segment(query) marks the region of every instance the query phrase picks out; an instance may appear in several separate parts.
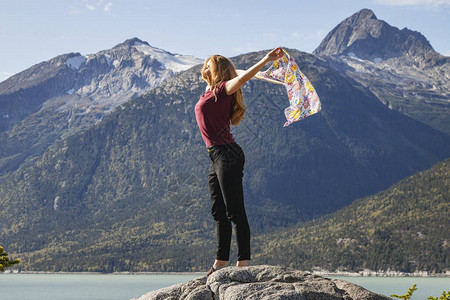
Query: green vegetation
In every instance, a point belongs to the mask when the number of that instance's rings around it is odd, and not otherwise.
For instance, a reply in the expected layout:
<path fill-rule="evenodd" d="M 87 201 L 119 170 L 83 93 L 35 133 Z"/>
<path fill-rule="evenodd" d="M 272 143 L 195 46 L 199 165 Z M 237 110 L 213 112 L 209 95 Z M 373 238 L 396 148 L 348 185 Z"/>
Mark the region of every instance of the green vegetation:
<path fill-rule="evenodd" d="M 426 299 L 430 300 L 450 300 L 450 291 L 443 291 L 440 297 L 439 298 L 431 296 Z"/>
<path fill-rule="evenodd" d="M 356 201 L 347 207 L 329 216 L 271 234 L 263 235 L 255 238 L 257 246 L 254 259 L 255 263 L 277 263 L 301 269 L 310 269 L 318 267 L 328 270 L 361 271 L 365 269 L 386 271 L 391 270 L 406 272 L 425 271 L 438 273 L 445 272 L 450 264 L 448 237 L 448 225 L 450 221 L 450 158 L 442 163 L 436 165 L 430 169 L 407 178 L 385 191 Z"/>
<path fill-rule="evenodd" d="M 9 256 L 8 258 L 8 253 L 5 252 L 3 248 L 3 247 L 0 246 L 0 272 L 4 272 L 6 268 L 8 268 L 12 266 L 20 263 L 20 260 L 18 259 L 10 260 Z"/>
<path fill-rule="evenodd" d="M 410 299 L 414 291 L 417 290 L 416 285 L 415 283 L 411 288 L 409 288 L 408 292 L 404 295 L 399 296 L 401 295 L 392 294 L 391 297 L 393 297 L 401 299 Z"/>
<path fill-rule="evenodd" d="M 414 284 L 408 291 L 405 295 L 396 295 L 394 294 L 390 296 L 393 297 L 401 299 L 409 299 L 412 297 L 413 293 L 413 292 L 417 290 L 416 284 Z M 431 296 L 426 299 L 431 300 L 449 300 L 450 298 L 450 291 L 448 292 L 447 292 L 444 290 L 439 298 Z"/>
<path fill-rule="evenodd" d="M 448 195 L 426 178 L 419 179 L 402 193 L 390 192 L 395 203 L 381 194 L 375 195 L 374 201 L 359 200 L 342 220 L 325 218 L 303 225 L 304 221 L 335 211 L 362 197 L 387 188 L 401 179 L 450 156 L 450 138 L 385 107 L 366 89 L 328 68 L 326 63 L 310 55 L 289 50 L 319 92 L 324 110 L 318 114 L 285 128 L 283 110 L 287 103 L 284 87 L 251 80 L 244 88 L 248 113 L 240 126 L 231 129 L 246 155 L 244 183 L 247 210 L 254 240 L 254 263 L 269 261 L 274 264 L 294 265 L 301 268 L 320 266 L 331 268 L 357 268 L 442 271 L 449 262 L 443 250 L 447 249 L 438 232 L 448 217 Z M 195 120 L 194 107 L 205 86 L 199 79 L 199 68 L 195 67 L 169 80 L 146 95 L 129 101 L 94 127 L 66 138 L 53 146 L 34 162 L 0 178 L 0 230 L 1 242 L 8 245 L 10 253 L 22 258 L 21 269 L 46 271 L 192 271 L 205 270 L 210 266 L 215 250 L 214 222 L 211 216 L 207 177 L 209 160 Z M 261 57 L 262 52 L 235 58 L 238 68 L 244 68 Z M 419 192 L 427 192 L 431 198 L 423 202 Z M 269 238 L 267 234 L 280 229 L 281 234 Z M 424 190 L 414 191 L 415 185 L 421 186 Z M 296 224 L 302 224 L 290 230 L 282 231 Z M 273 255 L 278 250 L 284 255 Z"/>
<path fill-rule="evenodd" d="M 364 269 L 412 272 L 419 270 L 439 273 L 445 271 L 449 263 L 446 225 L 449 221 L 450 177 L 450 159 L 424 172 L 419 173 L 400 182 L 389 189 L 373 196 L 362 199 L 332 215 L 271 234 L 255 236 L 253 240 L 253 263 L 281 264 L 305 270 L 318 267 L 334 270 L 358 271 Z M 38 241 L 44 246 L 44 239 L 48 239 L 48 245 L 42 249 L 21 253 L 23 265 L 27 270 L 68 271 L 91 271 L 106 272 L 127 270 L 140 271 L 156 270 L 163 271 L 177 271 L 181 270 L 200 271 L 205 270 L 214 254 L 215 244 L 214 225 L 208 217 L 208 206 L 203 205 L 199 198 L 193 204 L 180 207 L 161 203 L 151 203 L 133 218 L 127 217 L 122 221 L 112 225 L 110 230 L 97 229 L 87 218 L 78 217 L 85 223 L 84 230 L 65 228 L 64 233 L 34 231 L 24 238 L 35 242 L 32 246 L 39 247 Z M 157 221 L 158 216 L 151 213 L 152 207 L 165 214 Z M 202 222 L 200 228 L 195 221 L 196 217 Z M 49 219 L 47 229 L 56 219 Z M 37 234 L 38 240 L 32 238 L 32 234 Z M 102 221 L 100 216 L 96 221 Z M 180 203 L 185 200 L 179 198 Z"/>

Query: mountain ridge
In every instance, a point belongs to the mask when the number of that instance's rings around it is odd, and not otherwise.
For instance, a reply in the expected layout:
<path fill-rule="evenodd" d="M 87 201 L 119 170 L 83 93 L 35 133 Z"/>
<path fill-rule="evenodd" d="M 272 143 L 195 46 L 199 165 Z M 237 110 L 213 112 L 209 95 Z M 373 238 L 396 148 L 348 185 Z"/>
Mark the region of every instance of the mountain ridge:
<path fill-rule="evenodd" d="M 363 9 L 343 21 L 331 31 L 327 35 L 320 44 L 312 53 L 316 55 L 343 55 L 341 54 L 355 55 L 364 59 L 375 61 L 379 59 L 386 60 L 390 58 L 407 55 L 407 56 L 424 58 L 433 54 L 437 54 L 432 47 L 427 39 L 421 33 L 405 28 L 401 30 L 388 24 L 384 21 L 377 19 L 373 11 L 369 9 Z"/>
<path fill-rule="evenodd" d="M 202 61 L 191 56 L 175 55 L 161 49 L 153 47 L 137 38 L 132 38 L 110 49 L 84 56 L 79 53 L 64 54 L 33 66 L 11 77 L 0 84 L 0 175 L 13 171 L 28 161 L 32 161 L 56 141 L 77 131 L 85 129 L 97 123 L 121 104 L 150 90 L 177 73 Z"/>
<path fill-rule="evenodd" d="M 378 273 L 401 275 L 405 273 L 448 275 L 450 271 L 448 263 L 449 255 L 449 231 L 445 224 L 449 224 L 450 178 L 450 158 L 424 171 L 419 172 L 402 180 L 389 188 L 374 195 L 359 199 L 341 210 L 317 220 L 297 225 L 282 231 L 260 236 L 256 238 L 258 256 L 254 258 L 256 263 L 266 263 L 275 261 L 284 265 L 323 272 L 351 271 L 369 275 Z"/>
<path fill-rule="evenodd" d="M 435 52 L 425 37 L 419 33 L 405 28 L 401 30 L 377 19 L 372 10 L 363 9 L 343 21 L 328 34 L 313 53 L 325 58 L 334 70 L 345 74 L 369 89 L 379 98 L 381 102 L 390 108 L 396 110 L 447 134 L 450 135 L 450 125 L 448 112 L 450 108 L 450 58 Z"/>
<path fill-rule="evenodd" d="M 91 127 L 65 136 L 50 148 L 46 147 L 35 160 L 2 177 L 0 188 L 0 238 L 15 255 L 22 258 L 23 266 L 29 270 L 68 271 L 200 271 L 210 266 L 214 245 L 214 223 L 210 215 L 206 177 L 208 157 L 194 118 L 194 105 L 206 88 L 200 77 L 201 65 L 197 65 L 168 79 L 142 96 L 122 99 L 123 103 Z M 376 63 L 343 55 L 336 57 L 310 54 L 291 49 L 287 49 L 317 90 L 322 102 L 322 112 L 284 128 L 284 108 L 289 105 L 284 87 L 259 81 L 250 81 L 243 86 L 247 113 L 240 126 L 232 127 L 232 133 L 245 152 L 244 188 L 248 215 L 253 234 L 269 233 L 277 228 L 290 226 L 337 210 L 360 198 L 388 188 L 400 180 L 418 171 L 426 169 L 450 156 L 450 136 L 391 108 L 392 93 L 405 93 L 406 87 L 393 85 L 380 90 L 380 73 L 391 79 L 402 78 L 400 74 L 369 72 L 385 65 L 392 67 L 395 63 L 409 72 L 411 68 L 404 60 L 395 58 Z M 63 113 L 61 124 L 42 115 L 40 120 L 30 120 L 6 139 L 29 137 L 25 131 L 37 128 L 39 133 L 67 123 L 67 113 Z M 237 68 L 245 69 L 261 59 L 267 52 L 260 51 L 241 55 L 231 58 Z M 152 64 L 159 71 L 161 64 L 128 45 L 139 58 L 139 66 Z M 74 72 L 86 62 L 75 54 L 67 67 Z M 105 68 L 115 60 L 102 53 L 97 63 Z M 340 236 L 342 245 L 346 245 L 348 236 Z M 132 60 L 123 62 L 122 68 L 131 64 Z M 386 236 L 384 230 L 376 236 Z M 21 156 L 11 148 L 10 153 Z M 366 83 L 367 77 L 375 82 Z M 98 86 L 94 83 L 87 91 Z M 441 74 L 433 65 L 429 67 Z"/>
<path fill-rule="evenodd" d="M 0 212 L 8 211 L 11 215 L 0 215 L 5 222 L 0 225 L 3 240 L 14 255 L 22 258 L 23 265 L 31 270 L 66 271 L 102 271 L 109 272 L 123 270 L 148 271 L 201 271 L 208 265 L 214 248 L 213 220 L 210 216 L 206 176 L 208 160 L 194 117 L 194 106 L 205 87 L 199 76 L 201 66 L 196 66 L 173 77 L 146 94 L 121 105 L 118 109 L 92 128 L 68 137 L 42 156 L 34 165 L 16 172 L 0 185 Z M 257 234 L 288 226 L 343 207 L 359 197 L 377 192 L 416 171 L 426 168 L 450 155 L 450 140 L 442 133 L 386 107 L 369 90 L 328 67 L 326 60 L 288 48 L 291 55 L 311 81 L 320 95 L 323 109 L 320 113 L 284 128 L 283 108 L 288 105 L 284 88 L 258 81 L 248 82 L 243 88 L 247 109 L 246 117 L 239 126 L 232 128 L 233 135 L 244 150 L 246 157 L 244 181 L 249 220 L 253 233 Z M 244 68 L 261 59 L 265 52 L 256 52 L 232 58 L 237 68 Z M 133 259 L 122 257 L 123 252 L 132 255 Z M 82 256 L 84 261 L 72 261 L 76 256 Z"/>

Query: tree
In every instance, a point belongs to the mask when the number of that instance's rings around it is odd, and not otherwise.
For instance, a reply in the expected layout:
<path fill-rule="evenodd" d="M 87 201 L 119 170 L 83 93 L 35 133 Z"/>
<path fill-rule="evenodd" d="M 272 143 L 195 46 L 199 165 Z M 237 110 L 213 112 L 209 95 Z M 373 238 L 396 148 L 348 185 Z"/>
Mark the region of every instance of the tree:
<path fill-rule="evenodd" d="M 9 259 L 8 255 L 9 254 L 4 251 L 3 247 L 0 246 L 0 272 L 4 272 L 5 269 L 13 265 L 21 263 L 19 262 L 21 261 L 17 259 L 11 260 Z"/>

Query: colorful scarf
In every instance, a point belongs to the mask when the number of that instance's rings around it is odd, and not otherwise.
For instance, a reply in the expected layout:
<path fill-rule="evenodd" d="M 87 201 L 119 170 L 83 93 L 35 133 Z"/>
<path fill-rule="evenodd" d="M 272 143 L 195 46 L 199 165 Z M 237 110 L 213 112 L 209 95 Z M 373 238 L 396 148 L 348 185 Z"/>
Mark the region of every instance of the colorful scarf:
<path fill-rule="evenodd" d="M 278 84 L 283 84 L 286 88 L 289 100 L 290 106 L 285 109 L 285 114 L 287 121 L 283 126 L 287 126 L 294 122 L 301 120 L 320 111 L 321 109 L 321 104 L 318 96 L 314 88 L 305 75 L 301 72 L 293 58 L 283 49 L 284 56 L 274 62 L 270 68 L 264 72 L 258 72 L 254 78 Z"/>

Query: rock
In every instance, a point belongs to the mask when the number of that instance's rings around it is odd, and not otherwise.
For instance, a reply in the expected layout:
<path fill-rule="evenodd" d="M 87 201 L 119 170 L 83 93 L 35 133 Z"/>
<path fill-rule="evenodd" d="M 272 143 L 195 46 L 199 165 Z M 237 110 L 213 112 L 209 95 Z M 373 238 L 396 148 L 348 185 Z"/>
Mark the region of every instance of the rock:
<path fill-rule="evenodd" d="M 193 300 L 212 299 L 213 295 L 211 291 L 206 284 L 208 279 L 204 276 L 199 278 L 192 280 L 186 283 L 182 283 L 178 284 L 165 288 L 159 289 L 155 291 L 150 292 L 144 295 L 139 298 L 135 298 L 134 300 L 171 300 L 180 299 Z"/>
<path fill-rule="evenodd" d="M 204 276 L 187 282 L 150 292 L 134 300 L 184 299 L 197 300 L 233 300 L 244 299 L 265 300 L 274 299 L 325 300 L 329 299 L 362 300 L 381 300 L 390 298 L 369 291 L 355 284 L 342 280 L 326 278 L 286 267 L 262 265 L 263 266 L 237 267 L 228 267 L 215 272 L 209 277 Z"/>
<path fill-rule="evenodd" d="M 322 41 L 313 54 L 318 55 L 338 55 L 343 54 L 369 60 L 384 60 L 395 57 L 406 55 L 419 59 L 423 59 L 431 54 L 436 54 L 434 50 L 426 38 L 418 32 L 405 28 L 401 30 L 392 26 L 385 22 L 376 18 L 375 14 L 370 9 L 362 9 L 337 25 Z"/>
<path fill-rule="evenodd" d="M 450 57 L 442 55 L 435 51 L 424 35 L 418 32 L 405 28 L 401 30 L 377 18 L 371 9 L 363 9 L 344 20 L 327 34 L 313 54 L 325 58 L 333 69 L 350 77 L 364 86 L 374 93 L 386 107 L 400 112 L 445 133 L 450 135 L 450 128 L 448 118 L 450 91 Z"/>
<path fill-rule="evenodd" d="M 35 65 L 15 75 L 0 83 L 0 134 L 9 131 L 7 143 L 2 140 L 0 144 L 0 175 L 15 170 L 23 163 L 41 155 L 50 145 L 75 132 L 92 127 L 122 104 L 158 86 L 177 73 L 203 63 L 203 60 L 187 55 L 174 54 L 152 46 L 134 37 L 110 49 L 84 56 L 79 53 L 64 54 Z M 25 143 L 15 141 L 15 132 L 20 132 L 20 141 L 28 141 Z"/>

